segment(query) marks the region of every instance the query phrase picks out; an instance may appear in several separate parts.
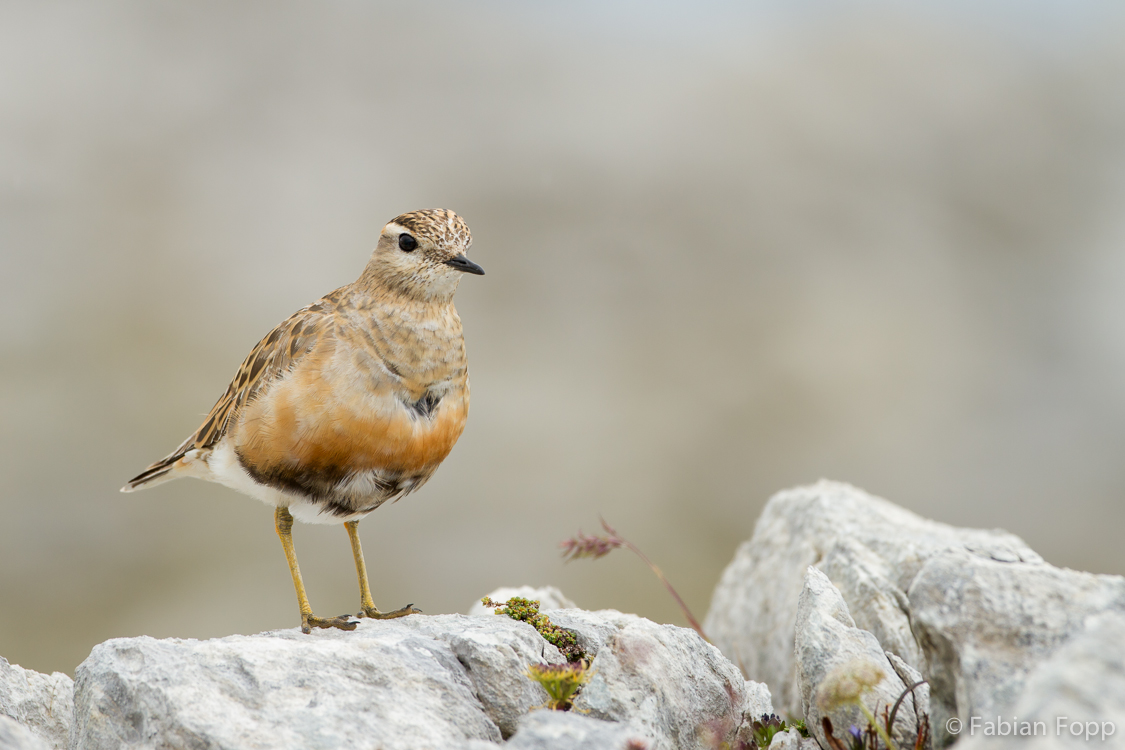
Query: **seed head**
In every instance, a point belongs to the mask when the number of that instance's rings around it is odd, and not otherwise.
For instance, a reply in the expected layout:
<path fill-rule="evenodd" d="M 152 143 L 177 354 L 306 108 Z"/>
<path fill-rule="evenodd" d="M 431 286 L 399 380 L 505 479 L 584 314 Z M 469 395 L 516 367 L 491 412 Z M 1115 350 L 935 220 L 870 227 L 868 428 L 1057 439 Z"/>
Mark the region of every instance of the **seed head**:
<path fill-rule="evenodd" d="M 622 541 L 614 537 L 604 537 L 592 535 L 586 535 L 580 531 L 577 535 L 560 543 L 560 547 L 563 551 L 563 556 L 567 561 L 582 558 L 600 558 L 615 549 L 624 545 Z"/>
<path fill-rule="evenodd" d="M 862 694 L 880 683 L 886 675 L 878 666 L 867 660 L 857 659 L 838 666 L 827 675 L 818 688 L 817 701 L 822 711 L 829 712 L 842 705 L 858 703 Z"/>

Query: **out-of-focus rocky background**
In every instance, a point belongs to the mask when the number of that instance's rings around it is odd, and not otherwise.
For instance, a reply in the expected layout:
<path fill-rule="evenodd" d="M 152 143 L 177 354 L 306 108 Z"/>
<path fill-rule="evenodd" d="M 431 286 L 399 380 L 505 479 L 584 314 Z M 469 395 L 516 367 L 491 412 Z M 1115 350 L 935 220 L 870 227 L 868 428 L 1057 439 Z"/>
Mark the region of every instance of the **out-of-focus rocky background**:
<path fill-rule="evenodd" d="M 72 672 L 95 644 L 115 636 L 209 637 L 295 625 L 297 607 L 268 509 L 221 487 L 186 481 L 127 496 L 116 488 L 194 429 L 250 347 L 289 312 L 357 276 L 383 223 L 403 210 L 446 205 L 467 218 L 486 277 L 466 279 L 458 298 L 470 349 L 474 408 L 463 440 L 424 491 L 376 513 L 361 526 L 379 604 L 415 603 L 429 613 L 464 611 L 478 592 L 523 583 L 558 585 L 583 608 L 610 607 L 684 625 L 673 603 L 637 561 L 620 552 L 596 563 L 561 564 L 555 543 L 603 515 L 659 562 L 700 617 L 717 580 L 774 490 L 826 476 L 848 480 L 942 523 L 1009 529 L 1053 564 L 1101 573 L 1125 573 L 1125 462 L 1125 46 L 1125 12 L 1114 2 L 839 4 L 831 2 L 735 4 L 475 4 L 10 2 L 0 4 L 0 654 L 32 670 Z M 295 539 L 315 609 L 329 614 L 356 609 L 354 574 L 343 529 L 299 526 Z"/>

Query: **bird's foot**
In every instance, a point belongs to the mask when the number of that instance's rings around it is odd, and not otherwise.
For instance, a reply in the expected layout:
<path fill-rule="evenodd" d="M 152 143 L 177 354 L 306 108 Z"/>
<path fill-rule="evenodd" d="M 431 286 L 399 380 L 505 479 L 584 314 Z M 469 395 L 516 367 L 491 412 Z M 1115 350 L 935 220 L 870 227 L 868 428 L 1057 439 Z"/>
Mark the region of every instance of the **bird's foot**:
<path fill-rule="evenodd" d="M 309 634 L 312 628 L 335 628 L 347 631 L 355 630 L 358 623 L 352 620 L 350 615 L 343 615 L 332 618 L 321 618 L 311 614 L 302 616 L 302 624 L 301 629 L 303 633 Z"/>
<path fill-rule="evenodd" d="M 370 607 L 364 606 L 362 610 L 356 616 L 361 618 L 365 617 L 375 619 L 392 619 L 402 617 L 413 614 L 422 614 L 422 611 L 413 607 L 413 603 L 392 612 L 383 613 L 374 606 Z"/>

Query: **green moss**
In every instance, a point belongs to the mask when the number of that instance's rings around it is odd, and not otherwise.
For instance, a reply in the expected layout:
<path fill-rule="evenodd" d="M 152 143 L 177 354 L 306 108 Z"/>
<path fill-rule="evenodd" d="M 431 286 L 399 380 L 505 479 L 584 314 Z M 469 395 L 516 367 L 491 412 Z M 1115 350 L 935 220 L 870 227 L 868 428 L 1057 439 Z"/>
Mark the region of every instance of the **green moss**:
<path fill-rule="evenodd" d="M 481 600 L 484 606 L 496 608 L 496 614 L 505 615 L 518 621 L 525 622 L 533 626 L 545 640 L 556 646 L 569 662 L 580 662 L 587 659 L 587 655 L 578 645 L 577 639 L 574 633 L 551 623 L 546 615 L 539 613 L 540 602 L 534 600 L 529 600 L 519 597 L 514 597 L 501 604 L 486 597 Z"/>

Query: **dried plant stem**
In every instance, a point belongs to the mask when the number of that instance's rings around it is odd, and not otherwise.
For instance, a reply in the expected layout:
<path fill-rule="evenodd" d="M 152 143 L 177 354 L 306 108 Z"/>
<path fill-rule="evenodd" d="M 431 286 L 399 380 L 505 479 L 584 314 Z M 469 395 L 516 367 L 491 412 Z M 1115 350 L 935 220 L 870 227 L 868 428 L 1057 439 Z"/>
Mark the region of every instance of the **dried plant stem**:
<path fill-rule="evenodd" d="M 710 644 L 710 640 L 699 623 L 680 596 L 657 565 L 652 562 L 637 546 L 622 537 L 601 518 L 602 527 L 616 539 L 620 541 L 621 545 L 629 549 L 648 565 L 653 572 L 663 584 L 675 600 L 684 614 L 692 628 L 706 641 Z"/>
<path fill-rule="evenodd" d="M 856 703 L 867 719 L 869 724 L 875 729 L 885 742 L 888 750 L 897 750 L 889 734 L 879 723 L 871 712 L 861 700 L 857 700 Z"/>

